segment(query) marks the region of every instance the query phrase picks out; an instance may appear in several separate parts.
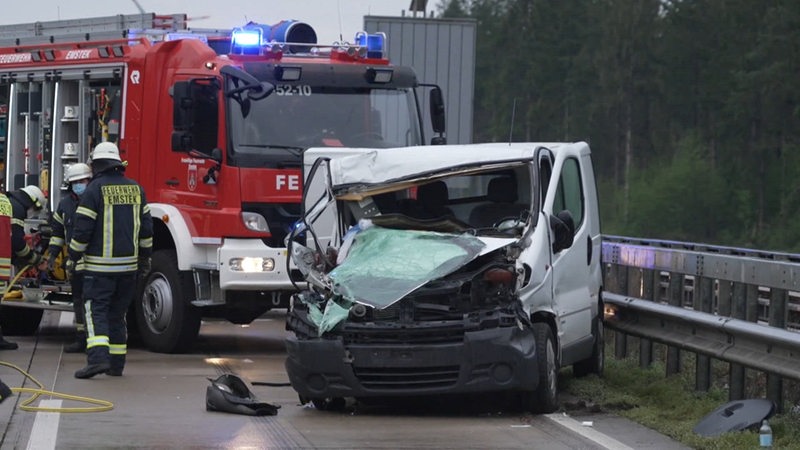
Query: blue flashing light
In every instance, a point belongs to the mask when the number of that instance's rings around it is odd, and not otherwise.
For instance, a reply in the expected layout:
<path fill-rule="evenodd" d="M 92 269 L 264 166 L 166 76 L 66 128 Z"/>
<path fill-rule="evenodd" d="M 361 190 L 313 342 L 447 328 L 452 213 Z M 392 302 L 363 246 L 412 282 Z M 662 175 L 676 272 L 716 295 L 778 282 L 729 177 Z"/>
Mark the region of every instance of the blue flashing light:
<path fill-rule="evenodd" d="M 378 33 L 374 34 L 368 35 L 367 42 L 367 58 L 382 58 L 384 53 L 385 47 L 385 43 L 386 37 L 384 33 Z"/>
<path fill-rule="evenodd" d="M 368 58 L 384 58 L 386 50 L 386 35 L 382 32 L 371 34 L 361 31 L 355 34 L 355 43 L 357 46 L 366 48 Z"/>
<path fill-rule="evenodd" d="M 232 32 L 232 37 L 231 37 L 233 45 L 243 47 L 259 47 L 261 44 L 261 38 L 262 34 L 260 29 L 252 28 L 247 29 L 239 28 Z"/>

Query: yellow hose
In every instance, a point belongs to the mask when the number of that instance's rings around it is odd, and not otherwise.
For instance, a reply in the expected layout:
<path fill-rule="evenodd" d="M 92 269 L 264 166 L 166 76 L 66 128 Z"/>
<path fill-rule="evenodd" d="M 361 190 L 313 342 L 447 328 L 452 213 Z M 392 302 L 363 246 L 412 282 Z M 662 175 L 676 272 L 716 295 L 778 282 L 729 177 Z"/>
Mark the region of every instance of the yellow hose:
<path fill-rule="evenodd" d="M 22 369 L 13 364 L 2 361 L 0 361 L 0 365 L 10 367 L 18 371 L 34 382 L 39 388 L 32 388 L 12 387 L 11 390 L 16 393 L 31 393 L 33 395 L 22 402 L 19 407 L 24 411 L 33 412 L 79 413 L 103 412 L 113 410 L 113 403 L 108 401 L 45 390 L 44 385 Z M 47 395 L 58 398 L 92 404 L 99 406 L 87 407 L 63 407 L 57 408 L 47 407 L 31 406 L 29 405 L 42 395 Z"/>
<path fill-rule="evenodd" d="M 15 276 L 8 284 L 4 292 L 3 293 L 2 299 L 6 299 L 6 298 L 14 284 L 18 281 L 22 274 L 26 272 L 31 266 L 32 265 L 26 265 L 23 269 L 19 270 Z"/>

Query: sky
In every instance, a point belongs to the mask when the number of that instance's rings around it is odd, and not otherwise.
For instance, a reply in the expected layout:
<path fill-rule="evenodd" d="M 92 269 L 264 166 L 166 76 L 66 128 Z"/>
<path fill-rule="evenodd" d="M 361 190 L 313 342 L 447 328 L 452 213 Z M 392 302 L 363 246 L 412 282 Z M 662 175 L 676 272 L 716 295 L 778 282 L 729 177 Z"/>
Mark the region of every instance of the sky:
<path fill-rule="evenodd" d="M 363 28 L 363 16 L 401 16 L 405 9 L 407 17 L 413 15 L 408 10 L 413 0 L 186 0 L 27 0 L 13 8 L 5 8 L 0 16 L 0 25 L 108 16 L 139 13 L 137 3 L 148 13 L 164 14 L 185 13 L 190 18 L 189 27 L 194 28 L 213 28 L 228 29 L 243 25 L 249 21 L 267 24 L 273 24 L 285 19 L 293 19 L 305 22 L 315 29 L 320 44 L 329 44 L 339 40 L 340 33 L 346 41 L 352 42 L 354 34 Z M 427 15 L 434 11 L 440 0 L 427 0 Z"/>

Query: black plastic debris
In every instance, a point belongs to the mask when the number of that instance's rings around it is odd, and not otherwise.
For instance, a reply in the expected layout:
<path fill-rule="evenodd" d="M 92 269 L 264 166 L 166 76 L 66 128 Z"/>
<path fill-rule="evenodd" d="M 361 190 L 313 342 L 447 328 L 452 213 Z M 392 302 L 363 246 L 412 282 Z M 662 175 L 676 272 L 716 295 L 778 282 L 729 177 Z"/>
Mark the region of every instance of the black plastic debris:
<path fill-rule="evenodd" d="M 767 419 L 773 415 L 775 410 L 775 405 L 772 401 L 765 399 L 749 399 L 747 400 L 738 400 L 727 403 L 721 406 L 706 416 L 694 427 L 693 431 L 702 436 L 711 437 L 733 431 L 738 431 L 746 429 L 755 425 L 760 425 L 763 419 Z"/>
<path fill-rule="evenodd" d="M 211 385 L 207 387 L 206 400 L 206 410 L 254 416 L 276 415 L 280 406 L 269 404 L 271 403 L 260 402 L 250 390 L 245 382 L 239 377 L 233 374 L 223 374 L 214 380 L 210 379 Z"/>

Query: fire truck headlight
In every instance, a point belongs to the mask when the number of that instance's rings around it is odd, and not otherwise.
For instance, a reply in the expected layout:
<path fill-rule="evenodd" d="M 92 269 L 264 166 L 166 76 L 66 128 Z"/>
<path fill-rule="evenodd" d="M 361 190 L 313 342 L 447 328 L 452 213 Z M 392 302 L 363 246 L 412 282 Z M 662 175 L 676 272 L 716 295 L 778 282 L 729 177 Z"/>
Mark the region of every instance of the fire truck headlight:
<path fill-rule="evenodd" d="M 265 232 L 269 232 L 270 230 L 266 220 L 263 216 L 257 213 L 249 212 L 242 212 L 241 216 L 245 227 L 249 229 L 254 231 Z"/>
<path fill-rule="evenodd" d="M 274 270 L 275 266 L 275 261 L 271 258 L 249 257 L 242 258 L 233 258 L 229 260 L 230 271 L 251 273 L 262 272 L 270 272 Z"/>

